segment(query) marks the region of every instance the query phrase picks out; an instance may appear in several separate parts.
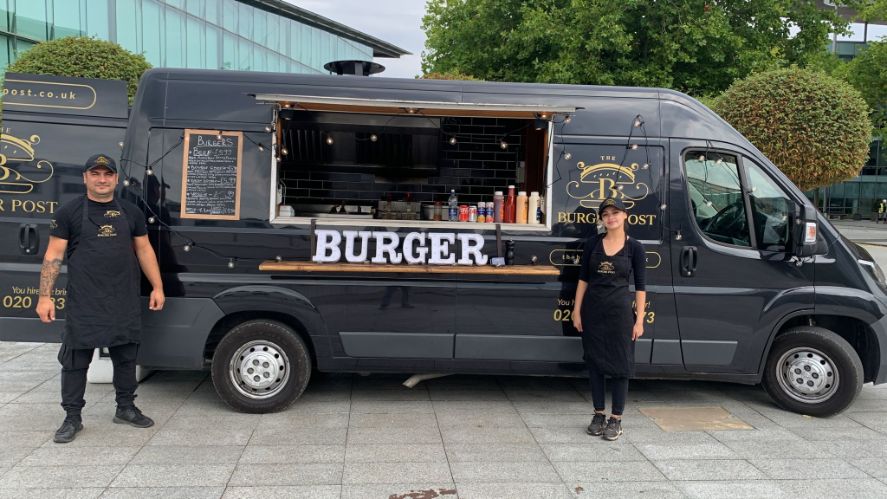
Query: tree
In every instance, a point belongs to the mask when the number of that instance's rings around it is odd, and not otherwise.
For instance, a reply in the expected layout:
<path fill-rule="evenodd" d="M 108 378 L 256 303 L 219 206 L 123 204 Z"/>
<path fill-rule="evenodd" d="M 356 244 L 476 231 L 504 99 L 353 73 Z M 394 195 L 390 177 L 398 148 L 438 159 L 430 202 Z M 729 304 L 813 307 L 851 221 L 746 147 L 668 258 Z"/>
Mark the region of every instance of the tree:
<path fill-rule="evenodd" d="M 871 109 L 871 119 L 879 134 L 883 137 L 887 132 L 887 41 L 870 42 L 866 48 L 842 68 L 839 74 L 858 90 L 862 95 Z"/>
<path fill-rule="evenodd" d="M 746 137 L 797 185 L 804 190 L 832 184 L 858 175 L 868 156 L 872 129 L 867 106 L 861 94 L 847 83 L 820 72 L 796 68 L 790 68 L 759 73 L 733 84 L 715 101 L 714 110 Z"/>
<path fill-rule="evenodd" d="M 690 0 L 682 2 L 647 0 L 428 0 L 423 25 L 427 38 L 423 61 L 423 72 L 462 72 L 484 80 L 659 86 L 677 89 L 696 95 L 714 95 L 726 89 L 733 81 L 758 71 L 794 65 L 804 66 L 823 51 L 831 31 L 846 32 L 847 23 L 836 16 L 835 11 L 816 8 L 815 2 L 799 2 L 795 0 L 735 1 Z"/>
<path fill-rule="evenodd" d="M 127 82 L 130 101 L 134 97 L 139 79 L 143 73 L 152 67 L 143 55 L 131 53 L 118 44 L 87 37 L 68 37 L 40 43 L 28 50 L 6 69 L 12 72 L 78 77 L 123 80 Z"/>

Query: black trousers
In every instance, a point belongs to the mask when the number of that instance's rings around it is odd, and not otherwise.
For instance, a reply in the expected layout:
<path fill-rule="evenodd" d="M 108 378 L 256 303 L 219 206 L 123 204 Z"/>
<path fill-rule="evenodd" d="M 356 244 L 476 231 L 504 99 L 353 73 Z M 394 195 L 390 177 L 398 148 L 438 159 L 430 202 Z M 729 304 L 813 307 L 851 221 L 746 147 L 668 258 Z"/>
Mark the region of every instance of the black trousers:
<path fill-rule="evenodd" d="M 94 349 L 74 349 L 62 344 L 58 355 L 58 359 L 62 366 L 61 375 L 61 384 L 62 406 L 69 417 L 80 417 L 81 411 L 85 404 L 84 396 L 87 382 L 87 370 L 93 357 Z M 134 405 L 135 392 L 138 384 L 136 377 L 136 363 L 139 343 L 130 343 L 117 346 L 109 347 L 109 351 L 113 365 L 113 383 L 116 394 L 116 402 L 118 407 L 125 407 Z"/>
<path fill-rule="evenodd" d="M 628 391 L 628 377 L 611 377 L 608 382 L 604 374 L 598 371 L 593 362 L 587 362 L 592 395 L 593 406 L 596 411 L 603 412 L 606 408 L 605 404 L 606 386 L 608 383 L 611 389 L 612 407 L 612 414 L 618 416 L 623 414 Z"/>

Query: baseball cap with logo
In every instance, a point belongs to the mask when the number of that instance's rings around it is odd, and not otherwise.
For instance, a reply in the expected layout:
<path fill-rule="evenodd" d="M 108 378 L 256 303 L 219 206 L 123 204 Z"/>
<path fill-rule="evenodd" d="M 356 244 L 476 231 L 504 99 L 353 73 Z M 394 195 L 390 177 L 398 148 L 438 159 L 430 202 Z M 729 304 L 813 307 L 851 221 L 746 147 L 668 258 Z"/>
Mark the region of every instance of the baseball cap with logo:
<path fill-rule="evenodd" d="M 106 168 L 114 173 L 118 172 L 115 161 L 108 155 L 104 154 L 95 154 L 88 159 L 84 165 L 83 171 L 85 172 L 95 168 Z"/>
<path fill-rule="evenodd" d="M 606 198 L 600 205 L 598 209 L 598 216 L 601 216 L 604 210 L 609 207 L 612 207 L 623 212 L 627 211 L 623 202 L 623 201 L 617 198 Z"/>

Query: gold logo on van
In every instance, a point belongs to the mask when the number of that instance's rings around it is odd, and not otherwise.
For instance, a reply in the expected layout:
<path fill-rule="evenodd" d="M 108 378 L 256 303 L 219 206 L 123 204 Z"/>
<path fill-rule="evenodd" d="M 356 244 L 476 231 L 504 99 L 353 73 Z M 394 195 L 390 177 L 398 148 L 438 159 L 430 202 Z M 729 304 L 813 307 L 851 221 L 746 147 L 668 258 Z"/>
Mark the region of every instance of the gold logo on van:
<path fill-rule="evenodd" d="M 647 197 L 650 193 L 650 187 L 645 183 L 639 181 L 638 174 L 640 167 L 637 163 L 633 163 L 629 166 L 624 166 L 611 162 L 588 165 L 584 162 L 578 162 L 577 167 L 581 172 L 578 180 L 571 181 L 567 184 L 566 191 L 569 196 L 579 201 L 580 206 L 591 209 L 597 209 L 602 202 L 609 198 L 617 198 L 623 201 L 625 208 L 630 210 L 639 201 Z"/>
<path fill-rule="evenodd" d="M 117 235 L 116 231 L 113 225 L 108 224 L 108 225 L 99 225 L 98 237 L 106 238 L 107 237 L 116 237 Z"/>
<path fill-rule="evenodd" d="M 44 183 L 52 177 L 54 170 L 52 163 L 45 160 L 37 160 L 34 146 L 40 143 L 40 136 L 32 135 L 26 140 L 5 133 L 0 135 L 0 194 L 27 194 L 32 192 L 36 184 Z M 12 161 L 15 165 L 9 165 Z"/>

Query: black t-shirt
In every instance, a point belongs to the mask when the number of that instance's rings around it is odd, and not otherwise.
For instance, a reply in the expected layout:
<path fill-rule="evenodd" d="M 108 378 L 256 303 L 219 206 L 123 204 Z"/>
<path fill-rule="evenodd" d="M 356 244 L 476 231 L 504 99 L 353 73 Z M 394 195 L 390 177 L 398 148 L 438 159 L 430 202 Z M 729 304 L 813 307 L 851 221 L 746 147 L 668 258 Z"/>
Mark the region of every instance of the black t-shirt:
<path fill-rule="evenodd" d="M 627 256 L 631 263 L 631 272 L 632 273 L 636 291 L 645 291 L 646 267 L 646 257 L 644 247 L 642 243 L 632 237 L 628 237 L 622 249 L 613 256 L 620 255 Z M 586 240 L 583 251 L 579 276 L 579 279 L 588 283 L 591 279 L 589 267 L 591 255 L 594 251 L 603 252 L 602 239 L 604 235 L 600 234 L 591 237 Z"/>
<path fill-rule="evenodd" d="M 79 197 L 60 207 L 55 214 L 55 218 L 50 222 L 50 235 L 56 237 L 67 240 L 66 257 L 70 257 L 76 247 L 79 243 L 82 226 L 83 197 Z M 132 237 L 143 236 L 147 234 L 146 220 L 143 212 L 133 203 L 120 199 L 115 199 L 117 206 L 112 202 L 104 203 L 88 200 L 89 211 L 88 218 L 97 224 L 110 217 L 126 215 Z M 124 213 L 114 213 L 120 210 Z"/>

